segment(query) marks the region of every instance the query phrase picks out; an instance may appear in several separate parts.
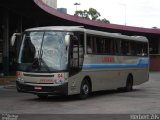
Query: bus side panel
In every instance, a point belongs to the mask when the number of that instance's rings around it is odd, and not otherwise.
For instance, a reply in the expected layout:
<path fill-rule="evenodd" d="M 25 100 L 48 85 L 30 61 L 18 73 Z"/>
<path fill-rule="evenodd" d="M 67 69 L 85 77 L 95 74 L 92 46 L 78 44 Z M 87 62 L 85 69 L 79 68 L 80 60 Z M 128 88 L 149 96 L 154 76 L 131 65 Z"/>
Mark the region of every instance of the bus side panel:
<path fill-rule="evenodd" d="M 128 75 L 130 74 L 134 77 L 133 78 L 134 85 L 138 85 L 143 83 L 147 81 L 148 79 L 148 58 L 139 57 L 133 56 L 114 56 L 114 63 L 102 63 L 102 61 L 101 61 L 104 57 L 106 58 L 109 56 L 95 55 L 86 55 L 84 59 L 84 63 L 82 71 L 81 71 L 75 75 L 69 78 L 69 94 L 79 94 L 80 92 L 80 88 L 82 80 L 86 77 L 89 77 L 91 81 L 92 85 L 92 91 L 106 90 L 119 88 L 124 86 L 125 88 Z"/>
<path fill-rule="evenodd" d="M 148 79 L 149 75 L 149 58 L 147 57 L 130 56 L 129 56 L 124 56 L 126 57 L 118 57 L 119 61 L 119 65 L 120 64 L 122 68 L 119 70 L 123 72 L 123 76 L 126 76 L 125 81 L 126 81 L 129 74 L 131 74 L 133 77 L 133 85 L 138 85 L 143 83 L 147 81 L 148 81 L 149 77 Z"/>
<path fill-rule="evenodd" d="M 87 73 L 87 75 L 91 78 L 92 82 L 92 91 L 105 90 L 118 88 L 120 86 L 124 86 L 124 76 L 121 75 L 119 70 L 121 70 L 113 65 L 115 64 L 119 64 L 119 61 L 117 57 L 116 56 L 102 55 L 86 55 L 85 58 L 84 64 L 83 71 Z"/>
<path fill-rule="evenodd" d="M 89 76 L 90 76 L 92 83 L 92 91 L 105 90 L 112 89 L 116 87 L 116 76 L 117 76 L 116 72 L 113 72 L 105 70 L 89 70 L 91 71 L 86 71 L 88 75 Z"/>
<path fill-rule="evenodd" d="M 79 73 L 74 75 L 70 77 L 69 76 L 68 83 L 68 95 L 70 95 L 79 94 L 80 92 L 80 88 L 82 80 L 83 77 L 81 72 L 79 72 Z"/>
<path fill-rule="evenodd" d="M 111 89 L 119 88 L 117 87 L 122 86 L 123 83 L 121 78 L 117 80 L 118 75 L 117 72 L 117 71 L 112 72 L 114 71 L 100 70 L 82 70 L 84 71 L 80 72 L 77 74 L 69 78 L 68 83 L 68 95 L 78 94 L 80 93 L 80 89 L 82 80 L 86 77 L 89 77 L 90 81 L 91 79 L 92 91 L 108 90 Z M 122 77 L 124 76 L 119 76 Z"/>
<path fill-rule="evenodd" d="M 138 69 L 140 70 L 136 70 L 136 72 L 133 77 L 135 78 L 133 78 L 134 80 L 134 85 L 139 85 L 143 83 L 148 81 L 149 79 L 149 74 L 148 69 Z"/>

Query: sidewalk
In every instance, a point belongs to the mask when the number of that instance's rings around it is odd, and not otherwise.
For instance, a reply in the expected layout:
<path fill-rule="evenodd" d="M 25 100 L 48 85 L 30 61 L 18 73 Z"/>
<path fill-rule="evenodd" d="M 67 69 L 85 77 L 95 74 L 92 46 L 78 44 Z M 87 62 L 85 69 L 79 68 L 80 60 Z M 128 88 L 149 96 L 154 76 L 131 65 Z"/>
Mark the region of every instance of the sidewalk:
<path fill-rule="evenodd" d="M 3 76 L 5 77 L 0 77 L 0 87 L 11 88 L 15 88 L 15 86 L 16 76 Z"/>

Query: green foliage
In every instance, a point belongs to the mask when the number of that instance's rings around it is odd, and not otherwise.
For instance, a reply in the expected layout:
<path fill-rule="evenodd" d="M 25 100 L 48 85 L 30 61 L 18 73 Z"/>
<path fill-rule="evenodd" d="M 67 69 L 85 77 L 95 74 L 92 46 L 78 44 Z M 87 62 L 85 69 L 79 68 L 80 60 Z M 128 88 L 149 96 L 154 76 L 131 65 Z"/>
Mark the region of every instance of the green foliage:
<path fill-rule="evenodd" d="M 87 10 L 81 11 L 83 10 L 78 10 L 80 11 L 76 11 L 74 15 L 77 16 L 82 17 L 88 19 L 89 19 L 89 15 Z"/>
<path fill-rule="evenodd" d="M 96 20 L 101 16 L 99 12 L 95 9 L 94 8 L 90 8 L 88 12 L 88 13 L 90 16 L 92 20 Z"/>
<path fill-rule="evenodd" d="M 110 21 L 105 18 L 104 18 L 102 19 L 101 20 L 101 21 L 106 23 L 110 23 Z"/>
<path fill-rule="evenodd" d="M 89 10 L 81 10 L 75 11 L 75 12 L 74 16 L 78 16 L 83 18 L 97 21 L 101 21 L 106 23 L 110 23 L 109 20 L 108 20 L 105 18 L 101 19 L 99 18 L 101 15 L 97 10 L 93 8 L 89 8 Z"/>

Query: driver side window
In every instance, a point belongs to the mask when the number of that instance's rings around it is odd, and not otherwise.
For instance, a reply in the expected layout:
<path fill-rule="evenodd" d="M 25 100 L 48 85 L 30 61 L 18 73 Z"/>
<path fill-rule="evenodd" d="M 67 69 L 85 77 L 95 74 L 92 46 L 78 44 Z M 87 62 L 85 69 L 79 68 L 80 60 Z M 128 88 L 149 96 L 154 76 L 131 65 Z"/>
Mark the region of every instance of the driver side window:
<path fill-rule="evenodd" d="M 84 53 L 84 34 L 76 34 L 75 36 L 71 36 L 70 49 L 70 61 L 69 59 L 70 63 L 71 73 L 72 75 L 77 73 L 81 69 L 83 65 Z"/>
<path fill-rule="evenodd" d="M 78 68 L 79 64 L 79 56 L 78 52 L 79 50 L 79 46 L 78 39 L 76 37 L 72 36 L 71 37 L 71 52 L 70 56 L 71 54 L 70 59 L 70 66 L 73 68 Z"/>

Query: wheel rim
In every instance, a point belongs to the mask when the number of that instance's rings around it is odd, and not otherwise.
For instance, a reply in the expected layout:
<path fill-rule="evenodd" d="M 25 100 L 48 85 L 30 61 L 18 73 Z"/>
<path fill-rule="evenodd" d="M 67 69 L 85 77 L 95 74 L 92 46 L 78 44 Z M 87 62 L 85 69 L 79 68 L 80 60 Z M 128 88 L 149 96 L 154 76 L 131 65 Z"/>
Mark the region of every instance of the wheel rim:
<path fill-rule="evenodd" d="M 82 88 L 84 94 L 87 95 L 89 92 L 89 88 L 87 84 L 84 84 Z"/>

